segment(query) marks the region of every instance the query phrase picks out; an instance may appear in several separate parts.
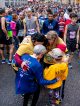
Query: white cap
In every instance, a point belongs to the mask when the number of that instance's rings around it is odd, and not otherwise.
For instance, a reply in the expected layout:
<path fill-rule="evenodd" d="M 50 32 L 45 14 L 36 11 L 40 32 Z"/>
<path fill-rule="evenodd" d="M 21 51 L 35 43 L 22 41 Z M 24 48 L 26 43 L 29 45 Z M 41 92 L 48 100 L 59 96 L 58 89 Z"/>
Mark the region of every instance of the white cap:
<path fill-rule="evenodd" d="M 55 59 L 59 59 L 62 58 L 63 54 L 63 52 L 58 48 L 57 48 L 53 49 L 53 50 L 49 52 L 49 55 Z"/>

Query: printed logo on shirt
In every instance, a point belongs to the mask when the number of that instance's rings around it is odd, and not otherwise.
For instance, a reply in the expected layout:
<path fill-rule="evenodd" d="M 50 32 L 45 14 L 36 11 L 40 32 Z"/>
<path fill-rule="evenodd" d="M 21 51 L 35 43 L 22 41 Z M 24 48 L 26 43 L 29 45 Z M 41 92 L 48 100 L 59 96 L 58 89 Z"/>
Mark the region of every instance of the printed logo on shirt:
<path fill-rule="evenodd" d="M 53 28 L 52 24 L 49 24 L 48 27 L 49 30 L 52 30 Z"/>

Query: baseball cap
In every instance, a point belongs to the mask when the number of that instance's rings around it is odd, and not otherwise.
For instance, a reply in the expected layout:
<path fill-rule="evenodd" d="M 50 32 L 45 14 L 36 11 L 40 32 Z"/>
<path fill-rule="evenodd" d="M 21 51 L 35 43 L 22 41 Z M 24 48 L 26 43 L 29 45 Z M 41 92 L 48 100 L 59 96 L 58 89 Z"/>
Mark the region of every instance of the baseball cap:
<path fill-rule="evenodd" d="M 57 47 L 58 48 L 62 51 L 65 52 L 66 50 L 66 45 L 64 44 L 58 44 Z"/>
<path fill-rule="evenodd" d="M 55 59 L 61 59 L 63 56 L 63 52 L 58 48 L 57 48 L 53 49 L 53 50 L 49 52 L 49 55 Z"/>

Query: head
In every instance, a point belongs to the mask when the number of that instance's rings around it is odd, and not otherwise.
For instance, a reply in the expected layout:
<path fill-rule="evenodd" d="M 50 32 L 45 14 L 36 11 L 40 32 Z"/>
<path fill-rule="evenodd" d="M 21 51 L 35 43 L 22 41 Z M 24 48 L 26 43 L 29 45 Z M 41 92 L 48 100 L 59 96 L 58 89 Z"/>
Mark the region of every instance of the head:
<path fill-rule="evenodd" d="M 51 11 L 48 15 L 48 18 L 50 21 L 53 20 L 53 13 Z"/>
<path fill-rule="evenodd" d="M 0 9 L 0 14 L 1 16 L 5 16 L 5 9 L 1 8 Z"/>
<path fill-rule="evenodd" d="M 45 36 L 39 33 L 35 33 L 35 34 L 31 36 L 33 44 L 34 45 L 42 44 L 43 45 L 44 44 L 46 39 Z"/>
<path fill-rule="evenodd" d="M 28 8 L 26 11 L 27 16 L 30 17 L 32 16 L 32 12 L 31 8 Z"/>
<path fill-rule="evenodd" d="M 63 52 L 58 48 L 54 48 L 56 49 L 51 49 L 53 50 L 49 52 L 49 55 L 54 59 L 57 61 L 62 60 L 63 54 Z"/>
<path fill-rule="evenodd" d="M 47 52 L 46 47 L 40 44 L 39 44 L 35 46 L 34 47 L 34 51 L 33 49 L 34 54 L 39 61 L 40 61 L 41 58 L 43 58 L 44 54 Z"/>
<path fill-rule="evenodd" d="M 15 13 L 13 14 L 12 15 L 13 21 L 17 21 L 18 17 L 19 16 Z"/>
<path fill-rule="evenodd" d="M 52 12 L 51 9 L 47 9 L 47 14 L 50 14 Z"/>
<path fill-rule="evenodd" d="M 22 19 L 24 19 L 24 15 L 21 11 L 19 14 L 19 18 Z"/>
<path fill-rule="evenodd" d="M 60 16 L 60 17 L 64 17 L 64 11 L 61 11 Z"/>
<path fill-rule="evenodd" d="M 75 24 L 77 21 L 78 17 L 76 13 L 71 13 L 70 16 L 71 19 L 73 24 Z"/>
<path fill-rule="evenodd" d="M 58 37 L 58 34 L 54 31 L 49 31 L 46 36 L 49 44 L 52 45 L 54 44 Z"/>

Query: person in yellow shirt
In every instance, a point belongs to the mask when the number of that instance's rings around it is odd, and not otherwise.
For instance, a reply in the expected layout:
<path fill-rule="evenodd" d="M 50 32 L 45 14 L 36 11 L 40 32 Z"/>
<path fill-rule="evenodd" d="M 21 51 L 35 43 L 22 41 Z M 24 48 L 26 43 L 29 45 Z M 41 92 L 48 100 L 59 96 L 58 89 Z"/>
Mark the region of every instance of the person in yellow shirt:
<path fill-rule="evenodd" d="M 68 73 L 68 64 L 62 61 L 63 55 L 64 55 L 62 51 L 58 48 L 57 48 L 53 49 L 53 50 L 49 52 L 49 55 L 53 58 L 54 58 L 56 63 L 53 65 L 49 66 L 49 68 L 46 68 L 44 71 L 44 78 L 47 80 L 51 80 L 55 78 L 59 78 L 58 82 L 57 82 L 54 84 L 49 85 L 45 86 L 49 89 L 49 96 L 50 104 L 51 106 L 54 105 L 59 104 L 60 100 L 59 101 L 60 97 L 60 89 L 63 83 L 63 81 L 67 79 Z"/>
<path fill-rule="evenodd" d="M 46 37 L 41 34 L 37 33 L 32 36 L 26 36 L 23 40 L 19 46 L 19 47 L 15 54 L 14 58 L 17 64 L 19 66 L 23 68 L 24 67 L 26 63 L 25 62 L 21 60 L 21 56 L 24 54 L 28 54 L 32 55 L 33 53 L 33 49 L 35 45 L 40 44 L 44 44 L 45 38 Z M 14 64 L 12 64 L 12 67 L 17 71 L 18 71 L 18 67 L 16 69 L 16 65 Z"/>
<path fill-rule="evenodd" d="M 48 35 L 45 35 L 48 41 L 48 43 L 46 47 L 47 47 L 47 50 L 48 52 L 55 48 L 60 44 L 63 44 L 65 47 L 66 45 L 64 42 L 58 35 L 55 31 L 50 31 L 46 34 Z M 47 54 L 49 53 L 47 53 L 44 58 L 44 63 L 49 64 L 54 64 L 56 62 Z M 66 47 L 65 51 L 65 53 L 67 49 Z"/>

